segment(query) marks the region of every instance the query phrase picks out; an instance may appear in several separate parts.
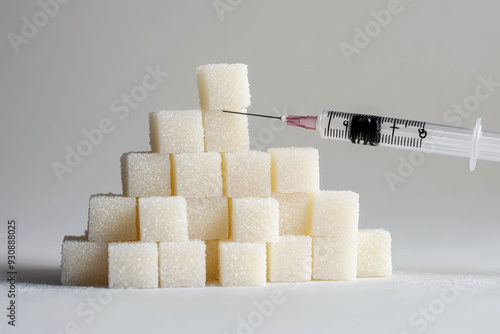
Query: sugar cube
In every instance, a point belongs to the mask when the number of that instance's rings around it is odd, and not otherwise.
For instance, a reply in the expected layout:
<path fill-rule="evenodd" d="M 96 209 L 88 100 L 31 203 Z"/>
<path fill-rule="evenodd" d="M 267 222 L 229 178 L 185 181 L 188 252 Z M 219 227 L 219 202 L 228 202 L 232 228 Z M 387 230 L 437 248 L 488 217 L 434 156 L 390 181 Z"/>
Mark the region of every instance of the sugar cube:
<path fill-rule="evenodd" d="M 156 112 L 150 113 L 149 117 L 150 133 L 150 141 L 152 152 L 159 153 L 191 153 L 202 152 L 204 149 L 204 140 L 202 115 L 200 110 L 163 110 Z"/>
<path fill-rule="evenodd" d="M 206 248 L 206 281 L 218 281 L 219 279 L 219 240 L 205 240 Z"/>
<path fill-rule="evenodd" d="M 124 242 L 122 243 L 110 243 L 108 247 L 109 259 L 109 288 L 158 288 L 158 247 L 157 243 L 151 242 Z"/>
<path fill-rule="evenodd" d="M 187 215 L 189 239 L 201 239 L 205 240 L 210 239 L 227 239 L 229 232 L 228 201 L 226 197 L 216 197 L 212 198 L 201 198 L 187 199 Z"/>
<path fill-rule="evenodd" d="M 249 141 L 248 120 L 247 116 L 238 115 L 222 112 L 220 109 L 215 111 L 203 111 L 203 121 L 205 137 L 205 150 L 209 152 L 244 152 L 249 150 Z M 246 112 L 246 108 L 238 111 L 241 112 Z"/>
<path fill-rule="evenodd" d="M 378 277 L 391 276 L 392 272 L 391 247 L 391 237 L 390 232 L 382 229 L 360 229 L 358 233 L 358 248 L 357 277 Z"/>
<path fill-rule="evenodd" d="M 350 237 L 355 235 L 358 231 L 359 209 L 359 195 L 351 191 L 321 191 L 313 194 L 312 225 L 311 234 L 315 236 Z"/>
<path fill-rule="evenodd" d="M 61 277 L 62 285 L 93 286 L 108 285 L 108 251 L 106 243 L 89 242 L 86 237 L 78 237 L 66 236 L 63 241 L 62 248 Z"/>
<path fill-rule="evenodd" d="M 186 201 L 183 197 L 175 196 L 170 197 L 147 197 L 139 198 L 138 202 L 139 214 L 139 233 L 141 241 L 159 242 L 160 241 L 188 241 L 188 224 L 186 206 Z"/>
<path fill-rule="evenodd" d="M 280 237 L 278 242 L 272 242 L 267 244 L 267 276 L 270 282 L 283 282 L 310 281 L 312 273 L 312 241 L 311 237 L 303 235 L 289 235 Z"/>
<path fill-rule="evenodd" d="M 182 154 L 173 154 L 171 162 L 173 172 L 172 176 L 173 194 L 187 198 L 216 197 L 222 196 L 222 184 L 221 157 L 220 153 L 212 152 L 206 152 L 202 153 Z"/>
<path fill-rule="evenodd" d="M 269 197 L 271 194 L 271 171 L 270 167 L 271 163 L 270 155 L 267 152 L 253 151 L 241 153 L 224 153 L 222 158 L 223 164 L 223 181 L 224 193 L 229 197 Z"/>
<path fill-rule="evenodd" d="M 250 104 L 250 94 L 247 65 L 243 64 L 210 64 L 200 66 L 196 69 L 198 89 L 200 100 L 200 105 L 202 110 L 219 110 L 224 109 L 235 110 L 248 107 Z"/>
<path fill-rule="evenodd" d="M 90 196 L 89 207 L 88 236 L 89 241 L 103 242 L 122 241 L 132 241 L 137 240 L 137 235 L 136 220 L 137 212 L 136 198 L 109 194 L 99 194 Z"/>
<path fill-rule="evenodd" d="M 310 192 L 319 191 L 319 157 L 318 150 L 310 147 L 283 147 L 281 148 L 269 148 L 268 151 L 271 156 L 271 165 L 272 187 L 272 192 L 283 193 Z"/>
<path fill-rule="evenodd" d="M 313 279 L 320 280 L 354 280 L 356 277 L 357 255 L 357 236 L 347 238 L 321 237 L 313 237 Z"/>
<path fill-rule="evenodd" d="M 275 199 L 271 198 L 231 198 L 231 240 L 239 242 L 273 242 L 278 241 L 279 235 L 279 204 Z"/>
<path fill-rule="evenodd" d="M 139 152 L 131 152 L 123 155 L 121 160 L 122 168 L 122 176 L 123 192 L 124 196 L 131 197 L 171 196 L 170 171 L 170 160 L 168 154 L 162 154 Z"/>
<path fill-rule="evenodd" d="M 311 196 L 307 193 L 295 193 L 287 194 L 275 193 L 271 196 L 279 202 L 279 216 L 280 222 L 279 227 L 280 231 L 280 235 L 306 235 L 310 232 L 312 204 Z"/>
<path fill-rule="evenodd" d="M 159 242 L 159 267 L 160 285 L 162 288 L 175 287 L 200 287 L 205 285 L 206 278 L 205 255 L 205 243 L 200 240 L 193 240 L 184 242 Z"/>
<path fill-rule="evenodd" d="M 225 241 L 219 241 L 219 271 L 220 281 L 222 286 L 263 286 L 266 282 L 266 245 L 263 243 L 241 243 Z"/>

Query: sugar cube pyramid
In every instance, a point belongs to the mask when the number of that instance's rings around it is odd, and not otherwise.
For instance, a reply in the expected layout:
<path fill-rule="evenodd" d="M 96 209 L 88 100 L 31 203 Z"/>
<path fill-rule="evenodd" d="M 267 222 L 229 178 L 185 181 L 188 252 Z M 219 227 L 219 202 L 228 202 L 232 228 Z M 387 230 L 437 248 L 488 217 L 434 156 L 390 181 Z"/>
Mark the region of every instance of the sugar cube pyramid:
<path fill-rule="evenodd" d="M 224 286 L 262 286 L 269 282 L 306 282 L 312 280 L 353 280 L 359 277 L 384 277 L 392 275 L 391 238 L 389 231 L 381 229 L 358 229 L 359 213 L 359 195 L 351 191 L 320 190 L 319 151 L 311 147 L 270 147 L 266 152 L 250 150 L 247 109 L 250 105 L 250 93 L 247 64 L 208 64 L 195 69 L 201 109 L 163 110 L 149 113 L 150 152 L 126 152 L 121 159 L 122 195 L 100 194 L 90 196 L 87 232 L 81 237 L 65 237 L 62 244 L 61 281 L 63 285 L 100 286 L 123 289 L 176 288 L 204 287 L 206 283 Z M 239 115 L 227 113 L 223 110 L 243 113 Z"/>

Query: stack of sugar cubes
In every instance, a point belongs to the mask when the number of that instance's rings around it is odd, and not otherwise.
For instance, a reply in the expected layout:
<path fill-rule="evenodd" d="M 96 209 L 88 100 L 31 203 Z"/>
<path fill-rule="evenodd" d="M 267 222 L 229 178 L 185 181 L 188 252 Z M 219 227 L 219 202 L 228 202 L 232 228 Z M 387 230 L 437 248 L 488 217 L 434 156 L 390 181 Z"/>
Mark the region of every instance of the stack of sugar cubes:
<path fill-rule="evenodd" d="M 250 150 L 247 116 L 224 113 L 223 109 L 245 112 L 250 103 L 247 66 L 243 64 L 217 64 L 197 67 L 197 77 L 201 110 L 167 110 L 151 113 L 149 118 L 151 152 L 135 152 L 124 154 L 121 159 L 123 195 L 94 195 L 90 197 L 88 228 L 84 237 L 64 237 L 62 248 L 62 284 L 67 285 L 107 285 L 111 288 L 197 287 L 205 285 L 207 281 L 219 281 L 222 286 L 261 286 L 269 282 L 301 282 L 314 280 L 352 280 L 358 277 L 391 276 L 391 235 L 383 229 L 358 230 L 359 195 L 350 191 L 320 191 L 318 150 L 310 147 L 271 148 L 266 152 Z"/>

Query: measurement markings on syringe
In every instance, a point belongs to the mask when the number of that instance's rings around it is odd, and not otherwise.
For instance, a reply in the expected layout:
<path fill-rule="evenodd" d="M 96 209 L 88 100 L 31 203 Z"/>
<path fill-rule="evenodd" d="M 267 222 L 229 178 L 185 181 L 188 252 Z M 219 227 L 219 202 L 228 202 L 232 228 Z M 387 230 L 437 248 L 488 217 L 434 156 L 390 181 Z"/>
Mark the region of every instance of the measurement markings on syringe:
<path fill-rule="evenodd" d="M 427 137 L 427 132 L 425 128 L 426 122 L 389 117 L 384 117 L 356 114 L 334 111 L 328 111 L 327 115 L 328 119 L 328 125 L 324 129 L 324 137 L 349 140 L 354 143 L 360 143 L 374 145 L 383 144 L 393 146 L 401 146 L 417 148 L 421 148 L 423 139 Z"/>
<path fill-rule="evenodd" d="M 381 143 L 389 145 L 402 146 L 408 147 L 421 148 L 423 139 L 427 137 L 427 132 L 425 128 L 426 123 L 421 121 L 414 121 L 402 119 L 383 117 L 382 120 L 382 124 L 390 124 L 390 126 L 385 128 L 391 129 L 391 135 L 383 134 L 382 136 Z M 414 128 L 417 133 L 413 133 L 413 136 L 409 134 L 398 135 L 398 130 L 401 130 L 400 126 L 404 126 L 404 128 Z"/>
<path fill-rule="evenodd" d="M 344 123 L 345 129 L 333 128 L 332 127 L 332 120 L 337 116 L 340 114 L 345 117 L 336 117 L 339 118 L 347 118 L 349 114 L 345 113 L 342 113 L 330 111 L 329 110 L 327 115 L 329 120 L 328 122 L 328 126 L 324 129 L 324 136 L 326 137 L 335 138 L 339 138 L 348 139 L 348 129 L 347 131 L 348 120 L 345 120 Z"/>
<path fill-rule="evenodd" d="M 352 118 L 352 114 L 347 113 L 343 112 L 332 111 L 328 111 L 327 115 L 329 120 L 327 126 L 324 130 L 324 136 L 326 137 L 339 138 L 348 139 L 348 124 Z M 336 118 L 340 120 L 344 119 L 343 125 L 346 129 L 332 128 L 332 120 Z"/>

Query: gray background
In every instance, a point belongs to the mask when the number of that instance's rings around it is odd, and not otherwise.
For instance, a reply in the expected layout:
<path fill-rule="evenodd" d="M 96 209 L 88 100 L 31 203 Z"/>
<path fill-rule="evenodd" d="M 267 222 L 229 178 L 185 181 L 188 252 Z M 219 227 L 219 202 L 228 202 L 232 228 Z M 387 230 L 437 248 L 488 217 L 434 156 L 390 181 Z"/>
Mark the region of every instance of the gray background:
<path fill-rule="evenodd" d="M 248 64 L 252 99 L 251 112 L 270 114 L 317 114 L 326 109 L 401 117 L 451 125 L 445 111 L 473 96 L 481 75 L 500 82 L 500 38 L 499 3 L 492 1 L 420 1 L 400 0 L 401 11 L 348 62 L 340 48 L 342 42 L 354 44 L 355 29 L 375 20 L 371 12 L 386 9 L 389 1 L 163 1 L 72 1 L 59 7 L 58 12 L 15 52 L 7 34 L 21 34 L 24 16 L 33 23 L 33 15 L 42 9 L 36 1 L 9 1 L 0 3 L 0 99 L 2 106 L 0 122 L 0 179 L 2 220 L 18 219 L 19 265 L 34 282 L 39 276 L 56 281 L 63 235 L 81 235 L 86 228 L 89 194 L 121 191 L 119 156 L 124 152 L 149 150 L 148 113 L 160 109 L 198 109 L 195 68 L 203 63 L 240 62 Z M 258 332 L 272 332 L 281 321 L 288 321 L 290 332 L 313 324 L 323 330 L 356 328 L 378 332 L 415 332 L 416 327 L 408 323 L 408 315 L 437 296 L 442 286 L 466 284 L 470 289 L 467 296 L 436 320 L 426 331 L 464 330 L 468 328 L 456 324 L 465 314 L 477 316 L 471 326 L 483 326 L 483 333 L 496 327 L 488 311 L 498 307 L 498 277 L 500 273 L 498 207 L 500 196 L 499 164 L 479 161 L 475 172 L 469 173 L 468 160 L 431 155 L 412 162 L 419 164 L 392 190 L 385 178 L 386 172 L 397 173 L 401 163 L 411 159 L 409 152 L 360 146 L 323 140 L 314 132 L 293 128 L 282 128 L 266 119 L 249 119 L 253 149 L 283 146 L 311 146 L 320 149 L 321 189 L 351 189 L 361 194 L 361 227 L 384 227 L 392 232 L 395 276 L 384 293 L 364 282 L 342 289 L 343 283 L 312 284 L 301 290 L 296 305 L 311 300 L 310 311 L 299 318 L 294 304 L 280 310 L 279 315 L 258 328 Z M 40 320 L 44 332 L 62 330 L 65 320 L 74 316 L 74 307 L 65 308 L 90 293 L 79 291 L 74 300 L 70 292 L 61 299 L 47 301 L 48 296 L 41 291 L 26 300 L 24 327 L 31 318 Z M 103 118 L 109 118 L 115 127 L 60 183 L 52 168 L 53 161 L 64 163 L 67 145 L 74 149 L 85 138 L 81 131 L 95 129 Z M 157 67 L 170 74 L 122 120 L 112 109 L 112 102 L 141 83 L 149 68 Z M 451 113 L 464 127 L 473 127 L 477 117 L 482 116 L 484 130 L 500 130 L 500 87 L 466 116 Z M 368 313 L 346 314 L 338 318 L 329 316 L 325 310 L 345 312 L 340 303 L 315 314 L 318 298 L 329 292 L 340 302 L 363 304 Z M 407 279 L 422 283 L 433 280 L 421 273 L 440 275 L 430 290 L 421 291 L 413 284 L 409 292 L 396 283 Z M 55 313 L 42 318 L 36 308 L 48 302 L 71 314 L 58 321 Z M 243 315 L 254 298 L 245 299 L 245 292 L 236 292 L 235 314 Z M 189 292 L 196 304 L 205 305 L 209 299 L 195 300 L 222 293 L 207 287 L 202 297 Z M 369 313 L 369 307 L 390 306 L 399 316 Z M 211 318 L 198 306 L 199 325 L 209 332 Z M 217 327 L 214 332 L 231 331 L 236 319 L 230 315 L 226 327 Z M 132 311 L 122 304 L 108 307 L 109 313 Z M 185 310 L 179 315 L 170 303 L 175 320 L 192 315 Z M 182 291 L 176 291 L 171 303 L 183 301 Z M 217 15 L 216 3 L 226 4 L 226 11 Z M 6 229 L 2 227 L 0 241 L 4 250 Z M 370 326 L 359 319 L 379 319 Z M 92 326 L 106 326 L 106 316 Z M 128 301 L 137 301 L 133 295 L 125 296 Z M 224 293 L 230 303 L 231 290 Z"/>

